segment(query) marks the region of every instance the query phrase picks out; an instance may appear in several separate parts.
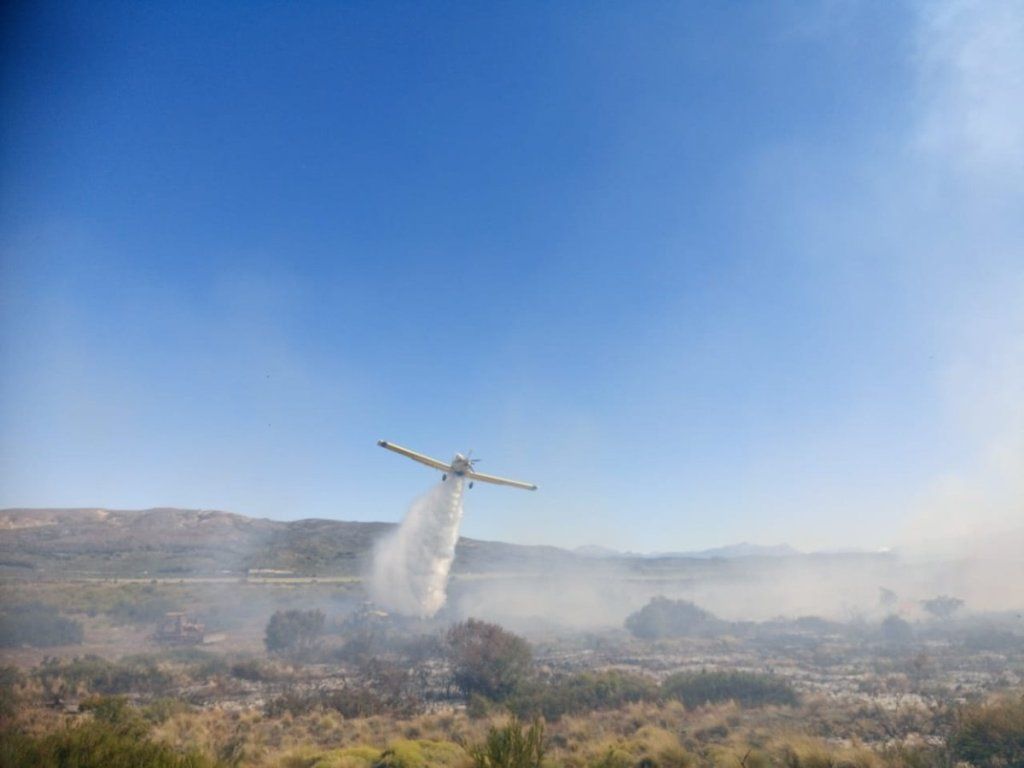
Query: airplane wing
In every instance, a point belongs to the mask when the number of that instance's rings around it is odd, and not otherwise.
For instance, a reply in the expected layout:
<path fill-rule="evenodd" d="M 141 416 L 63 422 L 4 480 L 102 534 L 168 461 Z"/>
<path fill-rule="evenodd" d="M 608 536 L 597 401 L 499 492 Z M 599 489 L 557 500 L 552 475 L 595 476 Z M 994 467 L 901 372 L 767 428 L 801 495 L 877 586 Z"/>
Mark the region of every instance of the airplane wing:
<path fill-rule="evenodd" d="M 537 490 L 537 486 L 529 483 L 473 472 L 466 472 L 464 476 L 472 480 L 486 482 L 501 485 L 505 485 L 532 491 Z"/>
<path fill-rule="evenodd" d="M 442 471 L 448 472 L 452 471 L 451 466 L 444 462 L 437 460 L 425 455 L 380 439 L 377 444 L 380 446 L 426 465 Z"/>

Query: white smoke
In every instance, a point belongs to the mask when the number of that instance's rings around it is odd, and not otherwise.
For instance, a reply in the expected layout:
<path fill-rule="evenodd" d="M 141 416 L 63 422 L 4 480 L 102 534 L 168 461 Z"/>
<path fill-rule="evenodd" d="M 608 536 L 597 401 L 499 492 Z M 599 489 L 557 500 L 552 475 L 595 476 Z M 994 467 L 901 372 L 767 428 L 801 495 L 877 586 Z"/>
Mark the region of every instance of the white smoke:
<path fill-rule="evenodd" d="M 454 557 L 463 511 L 463 479 L 453 475 L 414 501 L 401 525 L 393 532 L 379 541 L 375 550 L 370 585 L 370 594 L 374 601 L 383 607 L 402 614 L 427 618 L 436 614 L 445 603 L 448 576 Z"/>

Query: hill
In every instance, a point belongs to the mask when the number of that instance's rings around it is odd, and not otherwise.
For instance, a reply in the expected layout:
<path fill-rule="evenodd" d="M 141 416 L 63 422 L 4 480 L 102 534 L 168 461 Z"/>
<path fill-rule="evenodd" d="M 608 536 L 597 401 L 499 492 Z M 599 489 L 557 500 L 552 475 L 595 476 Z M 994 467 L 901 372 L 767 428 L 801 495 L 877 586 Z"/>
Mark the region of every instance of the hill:
<path fill-rule="evenodd" d="M 240 576 L 254 570 L 288 571 L 305 576 L 355 576 L 363 574 L 376 540 L 395 526 L 388 523 L 308 519 L 288 522 L 254 518 L 224 511 L 159 508 L 143 510 L 78 509 L 0 509 L 0 575 L 30 577 L 135 577 L 168 578 L 192 576 Z M 457 547 L 456 572 L 497 572 L 531 570 L 575 562 L 575 555 L 553 547 L 516 545 L 461 538 Z"/>

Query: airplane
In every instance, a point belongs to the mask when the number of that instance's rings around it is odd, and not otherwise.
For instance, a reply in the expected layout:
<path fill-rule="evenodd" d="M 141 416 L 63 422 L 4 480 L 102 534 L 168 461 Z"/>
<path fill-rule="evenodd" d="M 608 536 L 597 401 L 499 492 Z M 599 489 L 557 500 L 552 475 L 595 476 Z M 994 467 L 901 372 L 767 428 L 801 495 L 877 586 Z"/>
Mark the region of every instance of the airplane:
<path fill-rule="evenodd" d="M 475 471 L 474 466 L 479 460 L 457 453 L 449 464 L 425 455 L 383 440 L 378 440 L 377 445 L 436 469 L 442 471 L 442 482 L 446 481 L 449 473 L 469 479 L 469 488 L 473 487 L 474 481 L 479 481 L 518 488 L 533 491 L 538 490 L 536 485 L 519 481 L 483 474 Z"/>

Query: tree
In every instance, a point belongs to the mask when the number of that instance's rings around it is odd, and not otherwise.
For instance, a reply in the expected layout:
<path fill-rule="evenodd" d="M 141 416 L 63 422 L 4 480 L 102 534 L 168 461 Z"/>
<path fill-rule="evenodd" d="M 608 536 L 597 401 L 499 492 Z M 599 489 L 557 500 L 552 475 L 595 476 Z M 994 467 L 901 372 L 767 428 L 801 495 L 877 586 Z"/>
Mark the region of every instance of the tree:
<path fill-rule="evenodd" d="M 656 639 L 666 637 L 682 637 L 720 628 L 722 622 L 709 612 L 688 601 L 682 600 L 672 600 L 661 596 L 651 598 L 649 603 L 640 610 L 627 617 L 625 624 L 626 628 L 637 637 L 645 639 Z"/>
<path fill-rule="evenodd" d="M 921 601 L 922 605 L 928 613 L 941 620 L 948 620 L 965 602 L 961 599 L 945 595 L 941 595 L 931 599 Z"/>
<path fill-rule="evenodd" d="M 895 607 L 898 602 L 898 596 L 896 592 L 884 587 L 879 587 L 879 603 L 883 608 L 891 610 Z"/>
<path fill-rule="evenodd" d="M 503 699 L 513 692 L 528 675 L 532 665 L 532 654 L 527 641 L 497 625 L 473 619 L 452 626 L 447 635 L 449 654 L 453 669 L 453 679 L 457 687 L 466 695 L 479 694 L 495 700 Z"/>
<path fill-rule="evenodd" d="M 308 650 L 313 647 L 323 630 L 325 615 L 319 610 L 310 610 L 306 611 L 293 609 L 285 611 L 276 611 L 272 616 L 266 628 L 265 645 L 270 652 L 291 652 Z"/>

